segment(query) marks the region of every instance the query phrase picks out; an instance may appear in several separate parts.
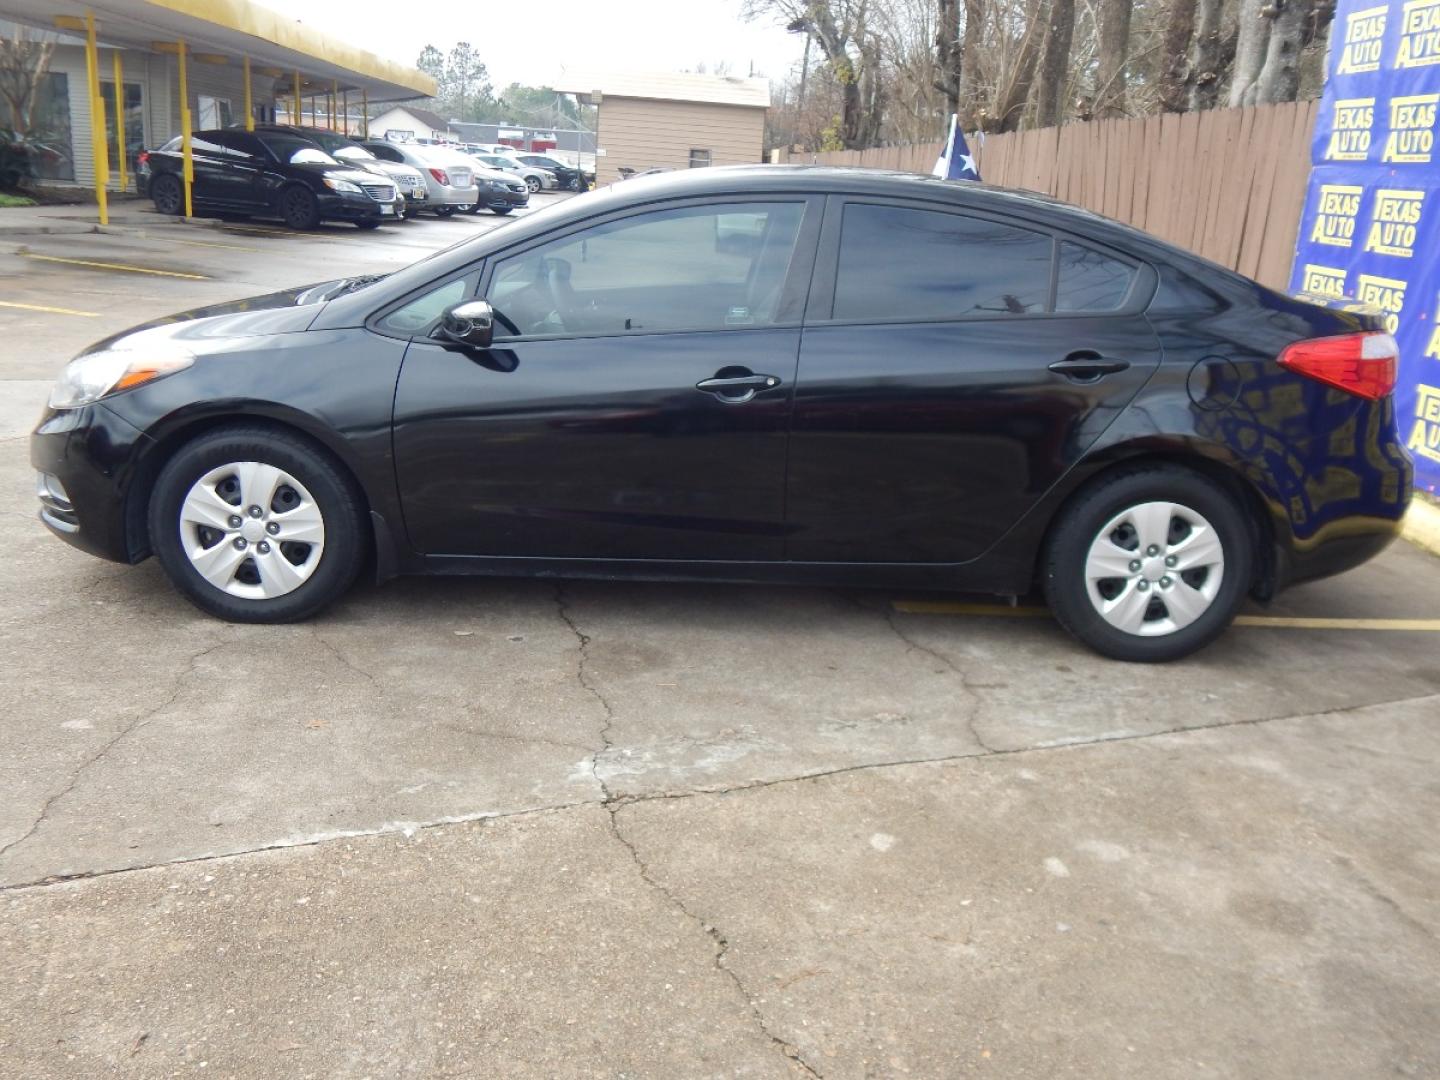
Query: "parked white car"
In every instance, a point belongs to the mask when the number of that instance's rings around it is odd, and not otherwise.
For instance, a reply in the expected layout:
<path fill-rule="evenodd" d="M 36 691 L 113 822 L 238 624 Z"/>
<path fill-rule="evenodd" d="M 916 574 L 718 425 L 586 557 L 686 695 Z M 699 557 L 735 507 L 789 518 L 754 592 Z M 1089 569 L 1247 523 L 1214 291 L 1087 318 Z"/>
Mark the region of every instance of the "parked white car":
<path fill-rule="evenodd" d="M 473 207 L 478 200 L 479 190 L 476 184 L 474 163 L 468 155 L 444 147 L 374 140 L 370 140 L 361 144 L 381 160 L 398 162 L 416 167 L 426 181 L 428 198 L 423 208 L 431 210 L 441 217 L 449 216 L 462 208 Z"/>
<path fill-rule="evenodd" d="M 523 164 L 505 155 L 479 150 L 466 150 L 480 165 L 514 174 L 524 181 L 531 193 L 555 189 L 558 185 L 555 174 L 546 170 Z"/>

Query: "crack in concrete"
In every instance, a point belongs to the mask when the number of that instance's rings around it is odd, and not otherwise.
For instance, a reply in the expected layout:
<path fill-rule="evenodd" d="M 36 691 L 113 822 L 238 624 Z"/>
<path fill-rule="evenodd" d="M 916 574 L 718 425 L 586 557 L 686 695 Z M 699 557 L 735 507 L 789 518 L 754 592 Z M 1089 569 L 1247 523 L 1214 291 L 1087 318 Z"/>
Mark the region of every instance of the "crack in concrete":
<path fill-rule="evenodd" d="M 885 612 L 885 621 L 892 631 L 909 650 L 918 651 L 934 659 L 957 676 L 965 693 L 970 699 L 972 706 L 966 718 L 967 729 L 974 740 L 986 753 L 998 752 L 987 743 L 977 729 L 978 713 L 982 703 L 979 694 L 971 684 L 967 673 L 948 656 L 929 646 L 917 642 L 898 625 L 894 608 L 890 605 Z"/>
<path fill-rule="evenodd" d="M 589 676 L 589 648 L 592 638 L 580 630 L 570 610 L 570 604 L 565 595 L 565 583 L 556 581 L 554 598 L 559 616 L 576 638 L 578 645 L 576 676 L 577 683 L 594 698 L 603 710 L 605 719 L 597 734 L 602 745 L 590 753 L 590 770 L 602 796 L 601 804 L 609 804 L 614 797 L 600 771 L 600 757 L 613 749 L 611 731 L 615 718 L 614 707 Z"/>
<path fill-rule="evenodd" d="M 1363 892 L 1392 911 L 1400 923 L 1421 934 L 1434 943 L 1438 937 L 1432 929 L 1409 912 L 1397 901 L 1377 885 L 1348 857 L 1341 855 L 1336 858 L 1337 863 L 1347 871 L 1360 887 Z"/>
<path fill-rule="evenodd" d="M 35 834 L 46 819 L 54 805 L 72 792 L 84 774 L 107 755 L 114 747 L 134 733 L 144 728 L 159 714 L 174 704 L 183 691 L 185 682 L 195 671 L 200 659 L 230 643 L 222 640 L 190 656 L 185 668 L 176 677 L 171 691 L 164 701 L 140 713 L 105 742 L 92 754 L 80 763 L 64 786 L 46 798 L 35 818 L 22 835 L 0 847 L 0 858 L 21 846 Z"/>
<path fill-rule="evenodd" d="M 621 830 L 618 816 L 627 805 L 608 802 L 601 805 L 606 810 L 611 834 L 630 856 L 642 881 L 661 896 L 673 907 L 698 926 L 709 940 L 712 948 L 712 961 L 715 971 L 727 977 L 750 1012 L 758 1029 L 803 1075 L 821 1080 L 821 1074 L 807 1062 L 797 1047 L 772 1031 L 756 1001 L 739 975 L 726 961 L 730 946 L 728 938 L 712 923 L 706 921 L 690 909 L 680 897 L 654 877 L 635 845 Z"/>
<path fill-rule="evenodd" d="M 688 909 L 682 900 L 653 877 L 637 848 L 621 831 L 618 814 L 630 801 L 614 795 L 600 770 L 600 757 L 614 749 L 611 732 L 615 719 L 615 708 L 591 676 L 589 650 L 593 638 L 579 628 L 565 595 L 563 583 L 556 582 L 555 601 L 559 615 L 576 638 L 578 645 L 576 680 L 601 706 L 605 719 L 598 733 L 602 746 L 590 754 L 591 773 L 602 796 L 598 804 L 605 813 L 610 833 L 627 852 L 635 865 L 641 880 L 703 930 L 712 945 L 714 970 L 728 978 L 749 1010 L 760 1032 L 794 1065 L 806 1076 L 821 1080 L 819 1073 L 806 1062 L 796 1047 L 771 1031 L 756 1002 L 737 973 L 724 962 L 729 946 L 728 940 L 714 925 L 707 923 Z"/>
<path fill-rule="evenodd" d="M 373 686 L 377 685 L 375 677 L 370 673 L 353 662 L 333 643 L 319 632 L 312 624 L 308 629 L 312 637 L 318 642 L 346 668 L 367 680 Z"/>

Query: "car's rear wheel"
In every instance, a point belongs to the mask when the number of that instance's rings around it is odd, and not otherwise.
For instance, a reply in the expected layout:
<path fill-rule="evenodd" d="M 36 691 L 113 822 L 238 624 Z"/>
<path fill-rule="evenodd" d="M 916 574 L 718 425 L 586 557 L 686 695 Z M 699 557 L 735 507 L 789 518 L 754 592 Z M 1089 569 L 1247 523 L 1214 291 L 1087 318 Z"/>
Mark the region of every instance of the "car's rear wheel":
<path fill-rule="evenodd" d="M 496 207 L 492 208 L 492 213 L 501 216 L 507 215 L 512 212 L 513 207 Z"/>
<path fill-rule="evenodd" d="M 319 224 L 320 218 L 317 200 L 312 192 L 298 185 L 289 187 L 282 192 L 279 207 L 281 215 L 287 226 L 299 230 L 313 229 Z"/>
<path fill-rule="evenodd" d="M 1064 509 L 1047 546 L 1042 571 L 1044 593 L 1057 619 L 1075 637 L 1104 655 L 1127 661 L 1156 662 L 1181 658 L 1209 644 L 1230 624 L 1251 582 L 1254 555 L 1250 531 L 1235 498 L 1220 485 L 1191 470 L 1167 465 L 1134 468 L 1111 474 L 1081 494 Z"/>
<path fill-rule="evenodd" d="M 150 187 L 152 200 L 159 213 L 173 216 L 183 213 L 183 191 L 179 179 L 167 174 L 162 174 L 152 179 Z"/>
<path fill-rule="evenodd" d="M 540 179 L 536 177 L 530 176 L 525 179 L 528 190 L 533 194 L 541 191 L 542 187 Z"/>
<path fill-rule="evenodd" d="M 376 229 L 380 226 L 381 222 L 377 220 L 364 220 L 355 222 L 356 226 L 363 230 L 371 230 Z"/>
<path fill-rule="evenodd" d="M 449 206 L 443 206 L 435 208 L 435 212 L 438 217 L 447 218 L 454 214 L 457 208 L 453 205 Z"/>
<path fill-rule="evenodd" d="M 228 621 L 269 623 L 303 620 L 335 600 L 356 579 L 366 548 L 365 516 L 356 490 L 335 460 L 297 436 L 267 428 L 236 428 L 213 431 L 182 447 L 163 468 L 152 491 L 148 522 L 152 547 L 171 582 L 199 608 Z"/>

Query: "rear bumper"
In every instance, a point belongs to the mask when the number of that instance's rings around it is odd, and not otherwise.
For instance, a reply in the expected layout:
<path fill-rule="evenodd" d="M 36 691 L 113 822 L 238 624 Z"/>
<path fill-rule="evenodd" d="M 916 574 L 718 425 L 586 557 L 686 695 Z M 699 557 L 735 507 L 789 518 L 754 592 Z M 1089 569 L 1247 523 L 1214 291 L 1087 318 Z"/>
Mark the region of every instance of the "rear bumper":
<path fill-rule="evenodd" d="M 1362 565 L 1380 554 L 1402 534 L 1404 521 L 1403 510 L 1400 517 L 1392 518 L 1356 515 L 1337 519 L 1327 524 L 1311 538 L 1278 547 L 1276 555 L 1276 583 L 1279 588 L 1335 575 Z M 1409 497 L 1408 492 L 1403 502 L 1408 507 Z"/>
<path fill-rule="evenodd" d="M 138 561 L 147 551 L 142 537 L 128 536 L 125 508 L 136 462 L 151 443 L 149 437 L 100 404 L 46 414 L 30 437 L 31 463 L 38 472 L 39 519 L 50 531 L 75 547 L 102 558 L 122 562 Z"/>

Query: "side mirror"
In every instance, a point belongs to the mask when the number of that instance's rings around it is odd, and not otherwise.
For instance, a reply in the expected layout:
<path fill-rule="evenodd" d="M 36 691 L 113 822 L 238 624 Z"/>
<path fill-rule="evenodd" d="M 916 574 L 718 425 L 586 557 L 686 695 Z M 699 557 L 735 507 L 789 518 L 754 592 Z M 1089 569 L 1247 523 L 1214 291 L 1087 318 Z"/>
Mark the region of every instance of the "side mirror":
<path fill-rule="evenodd" d="M 493 337 L 494 312 L 490 304 L 483 300 L 469 300 L 450 307 L 443 314 L 436 333 L 439 337 L 457 344 L 483 349 L 490 349 Z"/>

